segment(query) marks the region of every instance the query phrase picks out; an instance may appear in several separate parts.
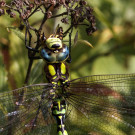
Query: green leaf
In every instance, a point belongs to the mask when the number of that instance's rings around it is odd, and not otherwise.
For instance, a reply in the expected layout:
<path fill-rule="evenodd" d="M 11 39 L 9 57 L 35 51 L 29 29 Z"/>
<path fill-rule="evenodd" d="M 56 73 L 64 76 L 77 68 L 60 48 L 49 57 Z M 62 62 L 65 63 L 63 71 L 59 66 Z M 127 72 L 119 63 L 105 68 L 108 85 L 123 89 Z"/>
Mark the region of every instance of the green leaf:
<path fill-rule="evenodd" d="M 74 44 L 75 46 L 78 40 L 78 31 L 77 31 L 74 38 Z"/>
<path fill-rule="evenodd" d="M 8 77 L 7 79 L 7 72 L 4 65 L 3 60 L 1 53 L 0 54 L 0 91 L 3 92 L 6 90 L 7 90 L 8 86 L 7 81 Z"/>
<path fill-rule="evenodd" d="M 82 43 L 89 46 L 90 47 L 94 48 L 91 43 L 86 40 L 78 40 L 78 42 Z"/>
<path fill-rule="evenodd" d="M 24 42 L 25 41 L 25 37 L 24 33 L 21 32 L 18 28 L 14 27 L 7 27 L 7 31 L 10 32 L 11 31 Z"/>

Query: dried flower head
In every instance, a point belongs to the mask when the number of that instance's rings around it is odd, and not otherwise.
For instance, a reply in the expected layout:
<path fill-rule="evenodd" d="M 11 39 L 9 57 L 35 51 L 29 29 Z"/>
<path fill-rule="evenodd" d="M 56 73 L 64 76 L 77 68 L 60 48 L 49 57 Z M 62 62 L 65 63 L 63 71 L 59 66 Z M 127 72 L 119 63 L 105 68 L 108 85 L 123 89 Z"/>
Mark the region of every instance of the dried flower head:
<path fill-rule="evenodd" d="M 0 16 L 5 14 L 5 13 L 4 9 L 0 9 Z"/>
<path fill-rule="evenodd" d="M 5 1 L 3 0 L 0 3 L 0 7 L 1 7 L 5 6 L 7 14 L 11 17 L 16 17 L 16 12 L 18 13 L 20 17 L 21 23 L 23 22 L 26 27 L 31 29 L 33 27 L 27 22 L 29 22 L 29 18 L 35 14 L 36 12 L 40 12 L 43 13 L 44 17 L 42 21 L 41 20 L 41 25 L 39 29 L 40 32 L 42 28 L 44 23 L 49 19 L 57 17 L 63 17 L 61 20 L 62 23 L 69 25 L 69 27 L 73 28 L 73 27 L 77 28 L 78 26 L 82 25 L 86 26 L 86 31 L 88 35 L 91 35 L 96 29 L 95 17 L 94 17 L 93 13 L 93 9 L 89 6 L 88 6 L 86 1 L 84 0 L 32 0 L 34 1 L 28 0 L 12 0 L 10 5 L 7 5 Z M 66 9 L 65 10 L 64 12 L 57 15 L 55 14 L 57 13 L 56 11 L 60 9 L 59 6 L 64 6 L 62 7 Z M 2 8 L 0 11 L 0 15 L 2 15 L 4 14 L 4 10 Z M 34 27 L 33 29 L 37 34 L 37 31 Z"/>
<path fill-rule="evenodd" d="M 6 13 L 12 18 L 17 16 L 20 23 L 18 26 L 19 29 L 24 29 L 26 30 L 25 37 L 25 45 L 28 44 L 28 46 L 31 46 L 31 40 L 34 32 L 37 38 L 35 42 L 37 44 L 36 47 L 40 47 L 41 40 L 41 36 L 43 32 L 44 25 L 48 20 L 60 17 L 62 18 L 60 22 L 57 23 L 62 23 L 66 24 L 68 28 L 64 32 L 62 27 L 58 27 L 56 34 L 60 36 L 58 37 L 62 40 L 67 34 L 72 33 L 72 32 L 74 28 L 78 28 L 80 26 L 84 26 L 84 29 L 86 29 L 86 33 L 89 35 L 96 31 L 96 25 L 95 18 L 93 14 L 93 9 L 89 6 L 85 0 L 12 0 L 10 4 L 6 4 L 5 0 L 1 0 L 0 3 L 0 16 Z M 30 18 L 36 14 L 37 16 L 36 12 L 42 14 L 43 18 L 39 21 L 38 18 L 34 20 L 36 22 L 32 23 L 31 22 Z M 59 7 L 61 7 L 65 10 L 60 10 L 62 9 Z M 61 12 L 56 12 L 59 10 Z M 37 24 L 39 25 L 34 25 Z"/>
<path fill-rule="evenodd" d="M 0 7 L 5 7 L 6 3 L 4 0 L 1 0 L 0 3 Z"/>

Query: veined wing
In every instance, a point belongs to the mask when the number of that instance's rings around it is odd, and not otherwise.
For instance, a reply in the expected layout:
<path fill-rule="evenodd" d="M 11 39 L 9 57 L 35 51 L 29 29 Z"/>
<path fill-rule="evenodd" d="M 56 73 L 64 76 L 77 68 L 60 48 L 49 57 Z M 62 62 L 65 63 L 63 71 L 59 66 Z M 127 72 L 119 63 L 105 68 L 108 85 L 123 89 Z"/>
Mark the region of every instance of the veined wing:
<path fill-rule="evenodd" d="M 123 74 L 119 75 L 117 74 L 115 75 L 99 75 L 84 77 L 73 80 L 70 82 L 70 86 L 67 90 L 67 91 L 66 95 L 65 95 L 69 110 L 67 113 L 67 117 L 66 122 L 69 133 L 69 134 L 74 135 L 72 134 L 79 135 L 89 135 L 87 134 L 94 135 L 134 135 L 135 133 L 135 74 Z"/>
<path fill-rule="evenodd" d="M 3 135 L 9 135 L 7 134 L 14 135 L 27 135 L 27 134 L 31 135 L 35 134 L 36 135 L 50 135 L 52 131 L 51 129 L 53 126 L 53 129 L 57 127 L 56 126 L 55 122 L 52 118 L 51 113 L 51 102 L 49 99 L 49 90 L 52 88 L 50 84 L 44 83 L 46 84 L 42 84 L 27 86 L 23 87 L 19 89 L 13 90 L 13 91 L 0 94 L 0 134 Z M 58 130 L 56 128 L 55 132 Z"/>
<path fill-rule="evenodd" d="M 134 102 L 135 92 L 134 93 L 135 85 L 135 73 L 130 75 L 118 75 L 92 76 L 76 79 L 70 82 L 70 86 L 64 96 L 67 102 L 67 106 L 66 125 L 69 135 L 81 135 L 90 134 L 95 135 L 99 134 L 106 135 L 133 135 L 135 132 L 135 106 Z M 0 130 L 2 135 L 11 134 L 15 134 L 20 135 L 25 134 L 56 135 L 56 126 L 55 122 L 51 117 L 51 102 L 48 98 L 49 94 L 49 90 L 51 89 L 51 85 L 47 84 L 30 86 L 15 90 L 13 92 L 1 94 L 0 97 Z"/>

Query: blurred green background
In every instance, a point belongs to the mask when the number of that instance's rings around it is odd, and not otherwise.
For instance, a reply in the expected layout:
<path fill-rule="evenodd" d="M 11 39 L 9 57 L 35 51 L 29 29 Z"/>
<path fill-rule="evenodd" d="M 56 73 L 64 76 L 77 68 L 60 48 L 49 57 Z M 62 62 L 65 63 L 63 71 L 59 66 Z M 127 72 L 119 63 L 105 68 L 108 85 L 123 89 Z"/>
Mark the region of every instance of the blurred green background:
<path fill-rule="evenodd" d="M 128 0 L 87 0 L 87 3 L 94 7 L 94 13 L 96 17 L 97 25 L 97 31 L 91 36 L 87 36 L 84 28 L 80 27 L 77 29 L 79 34 L 79 39 L 87 40 L 92 44 L 94 48 L 91 48 L 79 41 L 76 45 L 72 45 L 72 62 L 69 66 L 70 73 L 71 79 L 84 76 L 99 74 L 110 74 L 131 73 L 135 73 L 135 11 L 135 0 L 126 1 Z M 10 89 L 14 89 L 23 86 L 28 66 L 29 61 L 27 55 L 27 50 L 24 45 L 24 41 L 21 40 L 14 31 L 7 30 L 7 26 L 8 27 L 18 26 L 19 22 L 19 18 L 13 19 L 9 18 L 6 14 L 5 16 L 0 16 L 0 91 L 2 92 L 6 91 Z M 42 79 L 43 77 L 42 72 L 43 60 L 38 60 L 34 62 L 29 83 L 38 83 L 43 81 Z M 54 20 L 46 23 L 44 29 L 45 33 L 52 34 L 54 28 L 58 23 L 59 18 Z M 36 27 L 42 18 L 42 15 L 36 15 L 36 23 L 35 21 L 35 17 L 30 18 L 30 22 L 33 23 Z M 63 25 L 65 29 L 68 27 Z M 68 45 L 68 41 L 64 43 Z M 24 33 L 24 31 L 21 32 Z"/>

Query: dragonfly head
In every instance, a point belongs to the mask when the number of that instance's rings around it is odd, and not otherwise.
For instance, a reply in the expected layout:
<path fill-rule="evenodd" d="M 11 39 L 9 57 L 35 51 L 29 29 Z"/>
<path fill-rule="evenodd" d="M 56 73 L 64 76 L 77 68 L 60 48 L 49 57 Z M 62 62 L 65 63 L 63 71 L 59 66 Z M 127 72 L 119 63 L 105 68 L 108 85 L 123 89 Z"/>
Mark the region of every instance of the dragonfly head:
<path fill-rule="evenodd" d="M 54 50 L 61 49 L 63 47 L 62 42 L 57 36 L 57 34 L 55 37 L 51 36 L 46 40 L 46 45 L 49 49 Z"/>
<path fill-rule="evenodd" d="M 62 41 L 59 37 L 59 35 L 55 35 L 53 34 L 48 37 L 50 38 L 46 38 L 44 34 L 45 33 L 43 33 L 40 38 L 41 39 L 41 43 L 44 47 L 44 45 L 51 50 L 55 50 L 54 51 L 61 49 L 63 46 Z"/>

